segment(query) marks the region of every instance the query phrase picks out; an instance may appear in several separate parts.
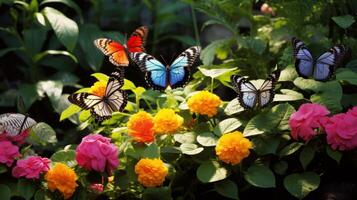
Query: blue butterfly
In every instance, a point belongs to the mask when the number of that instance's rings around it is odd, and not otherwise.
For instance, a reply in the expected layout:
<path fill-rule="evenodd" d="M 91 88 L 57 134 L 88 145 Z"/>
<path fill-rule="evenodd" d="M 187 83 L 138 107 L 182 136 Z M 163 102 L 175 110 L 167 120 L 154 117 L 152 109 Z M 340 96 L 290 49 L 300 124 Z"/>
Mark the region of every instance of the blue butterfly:
<path fill-rule="evenodd" d="M 346 47 L 342 45 L 332 47 L 329 51 L 324 53 L 317 58 L 317 60 L 314 60 L 311 54 L 302 41 L 296 38 L 292 38 L 293 50 L 294 48 L 295 68 L 299 75 L 305 78 L 312 76 L 315 80 L 321 81 L 325 81 L 329 79 L 333 74 L 337 66 L 340 65 L 347 51 Z"/>
<path fill-rule="evenodd" d="M 165 90 L 169 86 L 173 89 L 179 87 L 184 87 L 187 83 L 190 77 L 190 71 L 189 67 L 192 66 L 196 59 L 200 53 L 202 47 L 194 46 L 187 49 L 178 56 L 169 67 L 164 65 L 152 56 L 143 52 L 134 52 L 130 53 L 131 59 L 140 67 L 141 71 L 145 73 L 145 78 L 149 86 L 157 90 Z"/>
<path fill-rule="evenodd" d="M 276 70 L 270 74 L 260 87 L 258 90 L 248 79 L 247 79 L 241 76 L 235 75 L 231 75 L 231 80 L 236 91 L 238 95 L 238 99 L 240 103 L 240 105 L 246 109 L 252 109 L 258 107 L 264 107 L 266 106 L 273 101 L 275 92 L 274 93 L 275 86 L 279 78 L 280 74 L 280 70 Z"/>

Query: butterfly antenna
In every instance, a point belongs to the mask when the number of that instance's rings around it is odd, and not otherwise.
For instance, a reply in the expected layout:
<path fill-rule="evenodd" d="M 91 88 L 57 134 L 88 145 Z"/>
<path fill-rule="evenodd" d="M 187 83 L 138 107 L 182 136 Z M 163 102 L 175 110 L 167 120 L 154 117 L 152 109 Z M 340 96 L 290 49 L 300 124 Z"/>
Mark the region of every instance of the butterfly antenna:
<path fill-rule="evenodd" d="M 161 54 L 160 56 L 166 65 L 167 66 L 169 66 L 166 61 Z"/>
<path fill-rule="evenodd" d="M 21 98 L 23 97 L 19 95 L 17 99 L 17 106 L 18 112 L 23 114 L 26 113 L 26 110 L 23 98 Z"/>
<path fill-rule="evenodd" d="M 19 131 L 17 135 L 19 135 L 21 133 L 27 119 L 28 119 L 29 115 L 27 114 L 25 114 L 25 117 L 20 127 Z"/>
<path fill-rule="evenodd" d="M 171 56 L 170 63 L 172 63 L 175 57 L 176 53 L 173 53 Z"/>

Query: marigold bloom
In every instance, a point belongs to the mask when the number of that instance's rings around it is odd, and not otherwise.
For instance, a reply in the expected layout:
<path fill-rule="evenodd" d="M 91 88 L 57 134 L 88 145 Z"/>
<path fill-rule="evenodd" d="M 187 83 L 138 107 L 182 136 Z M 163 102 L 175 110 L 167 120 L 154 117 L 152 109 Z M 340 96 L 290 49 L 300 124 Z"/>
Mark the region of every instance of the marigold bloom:
<path fill-rule="evenodd" d="M 200 91 L 189 98 L 187 102 L 189 108 L 191 112 L 197 113 L 202 115 L 206 115 L 209 117 L 216 115 L 217 111 L 217 109 L 220 105 L 222 101 L 221 101 L 220 97 L 214 94 L 207 91 Z"/>
<path fill-rule="evenodd" d="M 64 199 L 69 199 L 73 194 L 74 193 L 77 186 L 76 182 L 77 178 L 77 176 L 73 169 L 69 168 L 69 167 L 62 163 L 57 163 L 46 173 L 45 177 L 45 181 L 46 179 L 48 185 L 48 189 L 52 191 L 56 190 L 56 189 L 62 193 L 64 197 Z"/>
<path fill-rule="evenodd" d="M 217 143 L 215 150 L 216 150 L 216 154 L 220 160 L 226 163 L 230 164 L 235 165 L 239 163 L 245 158 L 249 156 L 250 152 L 249 150 L 252 148 L 252 144 L 248 139 L 244 138 L 243 134 L 239 131 L 235 131 L 235 132 L 225 134 L 220 137 Z"/>
<path fill-rule="evenodd" d="M 154 187 L 162 185 L 168 173 L 168 168 L 166 167 L 161 159 L 155 159 L 143 158 L 145 159 L 142 159 L 136 164 L 135 168 L 135 172 L 138 176 L 138 180 L 140 183 L 146 187 Z"/>
<path fill-rule="evenodd" d="M 106 170 L 110 175 L 114 169 L 116 169 L 119 164 L 118 155 L 118 148 L 114 144 L 110 143 L 110 138 L 105 137 L 99 134 L 91 134 L 84 137 L 81 142 L 76 149 L 76 160 L 79 166 L 83 167 L 88 170 L 94 170 L 99 172 L 103 172 Z"/>
<path fill-rule="evenodd" d="M 103 97 L 105 94 L 106 87 L 107 83 L 103 81 L 98 81 L 94 83 L 94 84 L 91 88 L 91 93 L 96 95 L 100 97 Z"/>
<path fill-rule="evenodd" d="M 41 173 L 46 172 L 49 170 L 49 165 L 51 161 L 47 158 L 43 158 L 39 156 L 30 156 L 24 159 L 18 160 L 16 165 L 13 169 L 12 172 L 13 176 L 17 178 L 24 177 L 30 179 L 39 179 Z"/>
<path fill-rule="evenodd" d="M 174 110 L 165 108 L 167 109 L 162 109 L 155 115 L 154 120 L 154 126 L 155 132 L 160 134 L 167 133 L 173 133 L 177 131 L 182 125 L 184 120 L 183 119 L 180 115 L 176 114 Z"/>
<path fill-rule="evenodd" d="M 127 123 L 128 131 L 129 135 L 133 137 L 135 141 L 140 142 L 144 142 L 146 143 L 153 142 L 155 138 L 154 137 L 154 126 L 153 117 L 148 113 L 144 111 L 139 111 L 139 112 L 135 114 L 130 117 L 128 122 Z"/>

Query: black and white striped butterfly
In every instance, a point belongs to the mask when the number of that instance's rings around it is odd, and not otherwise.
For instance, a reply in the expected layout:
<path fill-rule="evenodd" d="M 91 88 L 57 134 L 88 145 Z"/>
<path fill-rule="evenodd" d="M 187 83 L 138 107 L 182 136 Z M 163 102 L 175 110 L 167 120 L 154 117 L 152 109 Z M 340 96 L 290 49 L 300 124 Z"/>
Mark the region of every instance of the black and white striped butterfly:
<path fill-rule="evenodd" d="M 19 113 L 6 113 L 0 115 L 0 134 L 6 133 L 9 136 L 15 136 L 28 129 L 35 125 L 37 122 L 33 119 L 27 116 Z"/>
<path fill-rule="evenodd" d="M 266 106 L 273 101 L 274 95 L 275 94 L 274 89 L 280 75 L 280 70 L 276 70 L 270 74 L 260 87 L 258 90 L 248 79 L 247 79 L 241 76 L 235 75 L 231 75 L 231 80 L 235 89 L 238 94 L 238 99 L 240 103 L 240 105 L 246 109 L 252 109 L 256 107 L 262 107 Z"/>
<path fill-rule="evenodd" d="M 314 59 L 304 43 L 300 40 L 292 37 L 292 43 L 294 51 L 295 65 L 296 70 L 300 76 L 305 78 L 312 77 L 316 80 L 321 81 L 325 81 L 329 79 L 333 74 L 336 68 L 336 67 L 340 65 L 345 55 L 347 50 L 345 46 L 341 45 L 336 46 L 332 47 L 329 51 L 322 54 L 315 61 Z"/>
<path fill-rule="evenodd" d="M 190 67 L 193 65 L 201 50 L 201 47 L 197 46 L 194 46 L 187 49 L 178 56 L 173 62 L 170 66 L 166 66 L 160 62 L 152 56 L 143 52 L 136 52 L 130 53 L 131 59 L 138 65 L 142 72 L 145 72 L 145 78 L 149 86 L 157 90 L 165 90 L 169 86 L 173 89 L 179 87 L 184 87 L 187 83 L 190 78 Z"/>
<path fill-rule="evenodd" d="M 111 74 L 107 83 L 104 95 L 102 96 L 97 96 L 97 95 L 85 92 L 81 93 L 75 93 L 69 96 L 68 99 L 70 102 L 86 110 L 90 110 L 92 115 L 94 116 L 96 120 L 100 121 L 111 118 L 113 112 L 117 111 L 120 112 L 124 109 L 127 103 L 127 96 L 126 92 L 120 89 L 124 83 L 124 69 L 116 68 Z"/>

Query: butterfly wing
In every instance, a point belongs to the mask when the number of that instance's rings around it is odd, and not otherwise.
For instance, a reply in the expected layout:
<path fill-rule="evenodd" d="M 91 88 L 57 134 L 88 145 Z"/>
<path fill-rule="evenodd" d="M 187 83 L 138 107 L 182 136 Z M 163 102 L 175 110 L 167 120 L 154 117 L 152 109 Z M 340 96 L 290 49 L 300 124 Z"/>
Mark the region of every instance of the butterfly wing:
<path fill-rule="evenodd" d="M 145 72 L 145 78 L 149 86 L 157 90 L 165 90 L 168 85 L 168 80 L 167 76 L 168 76 L 166 68 L 164 65 L 152 56 L 148 54 L 141 52 L 133 52 L 135 53 L 130 53 L 130 56 L 133 61 L 138 65 L 141 70 L 141 71 Z"/>
<path fill-rule="evenodd" d="M 37 122 L 31 118 L 25 115 L 18 113 L 7 113 L 5 114 L 1 114 L 0 117 L 0 133 L 1 135 L 4 131 L 5 132 L 10 136 L 15 136 L 19 134 L 23 131 L 28 129 L 35 125 Z"/>
<path fill-rule="evenodd" d="M 345 53 L 345 49 L 344 46 L 336 46 L 332 48 L 327 52 L 318 57 L 315 68 L 313 74 L 314 79 L 320 81 L 325 81 L 329 79 L 333 74 L 336 68 L 340 63 Z"/>
<path fill-rule="evenodd" d="M 117 42 L 110 39 L 104 38 L 100 38 L 95 40 L 94 41 L 95 46 L 99 49 L 107 56 L 109 56 L 109 59 L 111 63 L 117 66 L 127 66 L 129 65 L 129 61 L 125 51 L 125 49 L 123 45 Z"/>
<path fill-rule="evenodd" d="M 134 31 L 129 38 L 126 45 L 128 49 L 129 52 L 145 52 L 145 48 L 144 48 L 146 41 L 148 32 L 148 28 L 145 26 L 141 26 Z"/>
<path fill-rule="evenodd" d="M 231 76 L 231 80 L 238 94 L 238 99 L 240 103 L 240 105 L 246 109 L 250 109 L 254 108 L 257 102 L 257 94 L 258 92 L 254 85 L 249 81 L 245 78 L 241 76 L 236 75 L 232 75 L 234 76 Z"/>
<path fill-rule="evenodd" d="M 305 78 L 310 76 L 313 74 L 314 62 L 311 54 L 308 50 L 305 45 L 301 40 L 294 38 L 293 37 L 292 42 L 294 51 L 295 65 L 296 70 L 300 76 L 305 77 Z"/>
<path fill-rule="evenodd" d="M 264 107 L 266 106 L 273 101 L 275 93 L 274 89 L 277 82 L 280 76 L 280 70 L 275 70 L 277 71 L 272 72 L 264 82 L 260 88 L 259 91 L 259 95 L 258 102 L 260 107 Z"/>
<path fill-rule="evenodd" d="M 173 62 L 170 67 L 169 74 L 169 83 L 172 89 L 173 88 L 182 87 L 186 85 L 190 77 L 190 71 L 189 67 L 193 65 L 201 50 L 201 47 L 197 46 L 194 46 L 187 49 L 178 56 Z"/>

